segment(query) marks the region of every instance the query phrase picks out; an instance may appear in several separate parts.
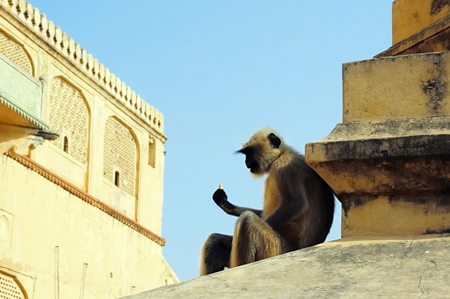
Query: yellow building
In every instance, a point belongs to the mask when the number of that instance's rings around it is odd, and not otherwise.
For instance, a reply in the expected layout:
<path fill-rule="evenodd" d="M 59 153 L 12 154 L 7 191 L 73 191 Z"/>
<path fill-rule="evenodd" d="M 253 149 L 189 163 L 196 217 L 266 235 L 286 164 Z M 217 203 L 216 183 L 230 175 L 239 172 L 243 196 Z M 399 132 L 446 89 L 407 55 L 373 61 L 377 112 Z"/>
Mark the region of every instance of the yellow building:
<path fill-rule="evenodd" d="M 0 290 L 1 298 L 116 298 L 177 282 L 177 278 L 163 257 L 162 250 L 166 240 L 161 237 L 164 157 L 164 122 L 162 114 L 144 101 L 123 82 L 77 44 L 28 2 L 16 0 L 0 0 Z"/>

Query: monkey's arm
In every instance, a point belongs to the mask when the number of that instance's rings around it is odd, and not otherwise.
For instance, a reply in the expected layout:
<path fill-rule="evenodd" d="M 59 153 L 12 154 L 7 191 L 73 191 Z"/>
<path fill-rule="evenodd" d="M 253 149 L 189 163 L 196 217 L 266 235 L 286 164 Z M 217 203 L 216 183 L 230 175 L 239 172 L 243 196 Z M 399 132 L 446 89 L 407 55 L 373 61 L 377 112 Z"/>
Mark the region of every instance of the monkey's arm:
<path fill-rule="evenodd" d="M 307 199 L 302 185 L 297 185 L 298 188 L 291 189 L 286 186 L 280 186 L 280 194 L 282 198 L 281 203 L 276 210 L 271 213 L 267 218 L 266 221 L 270 226 L 276 230 L 280 229 L 287 224 L 301 217 L 307 208 Z M 283 184 L 286 180 L 282 183 Z"/>
<path fill-rule="evenodd" d="M 244 207 L 237 206 L 231 203 L 227 200 L 227 196 L 224 190 L 220 188 L 214 192 L 214 193 L 212 197 L 215 203 L 226 213 L 233 216 L 239 216 L 245 211 L 250 211 L 254 213 L 258 216 L 261 217 L 262 213 L 262 211 L 260 210 Z"/>
<path fill-rule="evenodd" d="M 284 202 L 266 219 L 266 221 L 273 229 L 277 230 L 281 228 L 299 216 L 299 205 L 294 201 L 296 200 L 292 200 L 292 203 L 295 203 L 294 205 Z"/>

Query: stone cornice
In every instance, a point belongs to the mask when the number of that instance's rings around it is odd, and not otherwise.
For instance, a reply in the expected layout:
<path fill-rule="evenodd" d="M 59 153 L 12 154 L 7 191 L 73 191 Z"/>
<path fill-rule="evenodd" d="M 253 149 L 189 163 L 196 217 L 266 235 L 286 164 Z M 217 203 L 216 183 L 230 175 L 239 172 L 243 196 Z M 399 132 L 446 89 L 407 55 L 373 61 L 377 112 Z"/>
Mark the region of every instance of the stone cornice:
<path fill-rule="evenodd" d="M 411 50 L 418 45 L 426 43 L 428 39 L 432 39 L 434 37 L 439 37 L 439 33 L 442 33 L 450 29 L 450 16 L 448 16 L 443 19 L 425 28 L 419 32 L 395 44 L 388 49 L 374 56 L 374 58 L 380 58 L 392 56 L 410 54 L 414 54 L 424 52 L 432 52 L 431 50 L 423 51 Z M 447 36 L 444 35 L 441 39 L 448 40 Z M 436 45 L 436 43 L 432 43 L 432 45 Z M 439 50 L 443 51 L 444 49 Z"/>
<path fill-rule="evenodd" d="M 166 138 L 163 132 L 164 121 L 162 113 L 157 110 L 146 102 L 128 86 L 112 73 L 102 64 L 78 44 L 57 26 L 52 22 L 47 20 L 45 14 L 41 14 L 38 9 L 33 7 L 30 3 L 23 0 L 0 0 L 0 9 L 3 9 L 18 19 L 35 33 L 39 37 L 69 61 L 111 95 L 111 96 L 154 130 L 161 136 L 164 142 Z"/>
<path fill-rule="evenodd" d="M 40 175 L 84 201 L 97 208 L 134 230 L 155 242 L 161 246 L 165 246 L 166 240 L 153 232 L 142 226 L 140 224 L 126 216 L 85 192 L 64 179 L 25 156 L 14 156 L 9 154 L 7 155 L 26 167 L 36 172 Z"/>

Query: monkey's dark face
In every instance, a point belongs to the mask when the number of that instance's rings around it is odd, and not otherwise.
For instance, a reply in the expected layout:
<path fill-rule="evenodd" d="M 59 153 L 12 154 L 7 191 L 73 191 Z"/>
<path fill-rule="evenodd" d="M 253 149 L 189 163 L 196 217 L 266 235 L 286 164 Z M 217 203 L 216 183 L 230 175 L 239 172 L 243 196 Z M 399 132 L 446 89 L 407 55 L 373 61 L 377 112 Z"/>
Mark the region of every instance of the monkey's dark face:
<path fill-rule="evenodd" d="M 246 155 L 245 163 L 250 172 L 256 176 L 261 175 L 268 172 L 272 164 L 279 156 L 280 152 L 279 148 L 281 143 L 280 139 L 272 133 L 268 135 L 260 136 L 257 135 L 252 137 L 248 143 L 241 149 L 236 152 L 241 153 Z"/>
<path fill-rule="evenodd" d="M 248 169 L 249 169 L 251 173 L 256 174 L 260 173 L 261 172 L 260 165 L 258 161 L 260 160 L 260 156 L 259 152 L 261 152 L 261 150 L 254 146 L 248 146 L 244 148 L 243 148 L 237 152 L 243 154 L 246 156 L 245 160 L 245 164 Z"/>

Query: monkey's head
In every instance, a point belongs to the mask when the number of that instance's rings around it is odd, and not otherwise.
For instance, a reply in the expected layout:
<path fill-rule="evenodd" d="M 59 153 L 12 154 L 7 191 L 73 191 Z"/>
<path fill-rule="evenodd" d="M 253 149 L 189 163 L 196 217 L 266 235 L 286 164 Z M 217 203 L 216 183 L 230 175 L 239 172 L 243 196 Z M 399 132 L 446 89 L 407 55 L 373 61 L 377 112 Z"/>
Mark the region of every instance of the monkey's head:
<path fill-rule="evenodd" d="M 275 131 L 268 128 L 264 128 L 253 134 L 247 143 L 243 144 L 243 147 L 236 152 L 239 153 L 246 154 L 245 163 L 247 167 L 253 175 L 258 176 L 262 175 L 270 171 L 273 162 L 279 158 L 283 151 L 284 147 L 284 143 L 280 136 Z"/>

